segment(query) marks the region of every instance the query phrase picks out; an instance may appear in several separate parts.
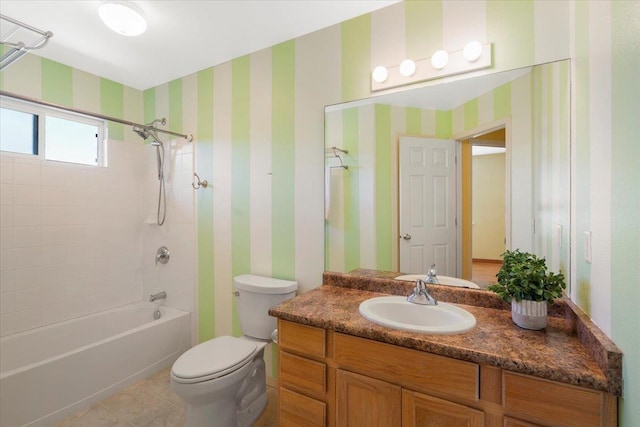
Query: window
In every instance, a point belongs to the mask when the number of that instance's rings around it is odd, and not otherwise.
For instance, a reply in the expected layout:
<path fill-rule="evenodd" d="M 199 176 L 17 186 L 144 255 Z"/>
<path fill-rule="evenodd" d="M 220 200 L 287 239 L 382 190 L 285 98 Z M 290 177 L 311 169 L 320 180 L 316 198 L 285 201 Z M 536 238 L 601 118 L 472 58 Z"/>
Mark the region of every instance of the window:
<path fill-rule="evenodd" d="M 0 150 L 9 152 L 36 156 L 48 160 L 100 166 L 107 164 L 104 158 L 105 125 L 104 121 L 81 115 L 64 112 L 53 108 L 40 106 L 32 103 L 17 101 L 2 97 L 0 108 Z"/>

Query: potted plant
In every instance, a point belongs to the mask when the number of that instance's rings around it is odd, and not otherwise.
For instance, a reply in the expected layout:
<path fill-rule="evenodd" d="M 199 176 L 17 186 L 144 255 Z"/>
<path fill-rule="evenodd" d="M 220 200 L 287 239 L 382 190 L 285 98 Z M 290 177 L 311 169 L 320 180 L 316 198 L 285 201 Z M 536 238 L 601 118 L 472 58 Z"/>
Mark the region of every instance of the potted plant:
<path fill-rule="evenodd" d="M 563 290 L 566 286 L 564 277 L 561 272 L 557 274 L 548 271 L 544 258 L 539 258 L 534 254 L 517 250 L 513 251 L 507 250 L 503 255 L 503 264 L 497 275 L 498 282 L 487 287 L 507 302 L 512 304 L 512 320 L 519 326 L 523 328 L 537 330 L 545 328 L 547 323 L 547 305 L 562 296 Z"/>

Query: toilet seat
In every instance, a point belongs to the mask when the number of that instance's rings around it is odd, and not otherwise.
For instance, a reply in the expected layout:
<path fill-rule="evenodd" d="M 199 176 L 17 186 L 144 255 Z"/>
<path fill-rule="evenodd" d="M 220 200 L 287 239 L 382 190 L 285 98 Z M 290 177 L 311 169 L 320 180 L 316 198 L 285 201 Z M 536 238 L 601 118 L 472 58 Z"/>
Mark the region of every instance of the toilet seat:
<path fill-rule="evenodd" d="M 199 344 L 187 351 L 176 360 L 171 371 L 173 379 L 180 383 L 187 384 L 203 382 L 222 377 L 236 371 L 251 361 L 258 351 L 256 344 L 250 341 L 240 339 L 229 336 L 222 336 Z"/>

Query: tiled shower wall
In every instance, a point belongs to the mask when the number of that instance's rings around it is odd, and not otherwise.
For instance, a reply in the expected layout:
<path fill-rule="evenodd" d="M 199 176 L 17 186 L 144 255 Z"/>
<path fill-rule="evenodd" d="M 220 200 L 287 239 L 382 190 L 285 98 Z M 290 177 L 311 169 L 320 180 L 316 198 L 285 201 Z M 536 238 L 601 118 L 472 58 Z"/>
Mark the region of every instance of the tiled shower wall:
<path fill-rule="evenodd" d="M 143 233 L 142 266 L 144 298 L 148 300 L 149 294 L 161 291 L 167 291 L 167 299 L 164 303 L 172 307 L 192 312 L 195 311 L 195 240 L 194 207 L 195 190 L 191 187 L 193 168 L 193 144 L 183 139 L 166 140 L 164 144 L 166 148 L 164 169 L 167 201 L 166 208 L 167 212 L 165 222 L 161 227 L 156 224 L 159 186 L 157 174 L 156 155 L 155 147 L 146 146 L 144 155 L 146 162 L 143 171 L 141 199 L 143 220 Z M 166 246 L 170 252 L 170 261 L 166 264 L 155 263 L 156 252 L 160 246 Z"/>
<path fill-rule="evenodd" d="M 0 231 L 1 253 L 1 332 L 3 336 L 140 300 L 142 293 L 142 270 L 140 253 L 142 248 L 142 227 L 138 200 L 142 174 L 138 165 L 142 162 L 143 144 L 108 140 L 108 167 L 97 167 L 46 161 L 3 153 L 0 157 L 1 184 L 0 199 L 1 206 Z"/>
<path fill-rule="evenodd" d="M 104 168 L 38 160 L 4 153 L 0 155 L 1 188 L 0 193 L 1 214 L 0 223 L 1 262 L 0 331 L 3 336 L 77 317 L 148 298 L 149 294 L 164 290 L 168 295 L 167 300 L 158 303 L 194 312 L 195 248 L 193 209 L 194 191 L 191 187 L 192 165 L 192 143 L 181 140 L 166 140 L 165 177 L 167 204 L 166 222 L 160 228 L 156 223 L 158 185 L 155 148 L 138 142 L 110 140 L 108 144 L 108 166 Z M 155 264 L 156 249 L 164 245 L 172 252 L 170 261 L 167 265 Z"/>

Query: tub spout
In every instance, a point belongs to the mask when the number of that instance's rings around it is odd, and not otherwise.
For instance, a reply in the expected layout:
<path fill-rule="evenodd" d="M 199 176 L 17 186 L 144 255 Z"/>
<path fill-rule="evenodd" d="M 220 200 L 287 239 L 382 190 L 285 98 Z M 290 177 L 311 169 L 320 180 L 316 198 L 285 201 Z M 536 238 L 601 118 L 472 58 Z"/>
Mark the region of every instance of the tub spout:
<path fill-rule="evenodd" d="M 167 295 L 165 291 L 163 291 L 153 294 L 150 295 L 149 300 L 151 302 L 161 299 L 166 299 Z"/>

